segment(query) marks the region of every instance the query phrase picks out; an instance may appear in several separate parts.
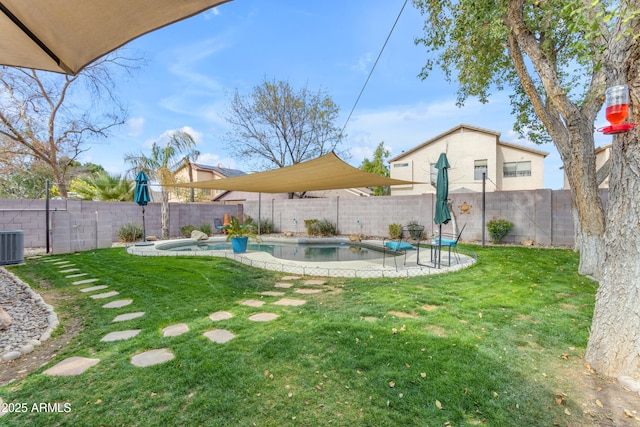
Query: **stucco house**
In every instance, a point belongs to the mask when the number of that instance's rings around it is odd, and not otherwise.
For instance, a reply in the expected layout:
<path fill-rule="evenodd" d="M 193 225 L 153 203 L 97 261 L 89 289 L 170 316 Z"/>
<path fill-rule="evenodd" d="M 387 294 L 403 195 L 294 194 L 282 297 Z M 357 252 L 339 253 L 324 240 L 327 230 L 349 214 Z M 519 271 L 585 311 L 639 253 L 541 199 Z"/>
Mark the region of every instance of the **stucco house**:
<path fill-rule="evenodd" d="M 240 170 L 222 167 L 223 166 L 211 166 L 198 163 L 191 163 L 191 170 L 193 182 L 206 181 L 214 179 L 220 179 L 246 175 L 246 173 Z M 220 194 L 225 192 L 222 190 L 196 189 L 195 192 L 197 201 L 210 201 Z M 185 165 L 176 175 L 176 181 L 183 183 L 190 182 L 189 171 Z M 184 202 L 190 189 L 181 189 L 179 193 L 170 195 L 170 202 Z"/>
<path fill-rule="evenodd" d="M 541 189 L 544 185 L 544 158 L 550 153 L 502 141 L 498 132 L 466 124 L 461 124 L 421 144 L 390 159 L 390 176 L 393 178 L 426 183 L 401 186 L 392 186 L 390 195 L 405 195 L 435 193 L 435 183 L 437 175 L 435 165 L 441 153 L 446 153 L 451 167 L 448 172 L 449 180 L 449 192 L 482 192 L 482 172 L 486 173 L 486 191 L 509 191 Z"/>

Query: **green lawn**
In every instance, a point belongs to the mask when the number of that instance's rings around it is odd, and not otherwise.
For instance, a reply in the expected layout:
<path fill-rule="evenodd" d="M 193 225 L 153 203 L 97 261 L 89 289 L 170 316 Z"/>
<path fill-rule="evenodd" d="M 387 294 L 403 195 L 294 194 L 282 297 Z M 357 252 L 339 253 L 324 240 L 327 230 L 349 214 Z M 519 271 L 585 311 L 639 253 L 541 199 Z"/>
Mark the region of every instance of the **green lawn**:
<path fill-rule="evenodd" d="M 56 354 L 51 363 L 25 379 L 0 388 L 5 403 L 70 403 L 71 412 L 10 414 L 0 419 L 2 426 L 64 426 L 201 425 L 224 426 L 460 426 L 473 425 L 506 426 L 580 425 L 581 409 L 572 394 L 572 384 L 561 373 L 581 366 L 593 309 L 596 283 L 577 275 L 578 256 L 571 251 L 512 247 L 473 248 L 479 259 L 478 264 L 461 272 L 406 279 L 328 279 L 321 294 L 298 295 L 292 289 L 305 287 L 303 278 L 294 282 L 294 288 L 284 290 L 288 297 L 307 299 L 306 305 L 295 307 L 272 305 L 279 297 L 260 296 L 261 291 L 272 290 L 283 274 L 251 268 L 228 260 L 205 257 L 138 257 L 127 255 L 123 249 L 107 249 L 55 257 L 71 261 L 87 273 L 134 303 L 121 309 L 102 309 L 105 300 L 92 300 L 50 263 L 34 260 L 10 270 L 37 289 L 46 285 L 48 294 L 58 296 L 56 310 L 66 324 L 71 317 L 81 319 L 83 330 Z M 78 377 L 49 377 L 40 372 L 70 356 L 101 358 L 101 362 Z M 169 347 L 177 358 L 162 365 L 140 368 L 130 364 L 131 356 L 144 350 Z M 216 327 L 230 330 L 238 337 L 225 344 L 214 344 L 201 334 Z M 126 341 L 100 343 L 104 334 L 121 329 L 143 329 L 137 337 Z M 190 331 L 178 337 L 162 338 L 162 327 L 181 322 L 188 324 Z M 279 313 L 279 319 L 261 324 L 246 319 L 255 312 Z M 111 323 L 116 314 L 145 311 L 144 317 L 121 323 Z M 232 319 L 214 323 L 207 316 L 222 309 L 235 314 Z M 259 309 L 238 304 L 247 299 L 262 299 L 267 303 Z M 563 394 L 561 405 L 556 398 Z"/>

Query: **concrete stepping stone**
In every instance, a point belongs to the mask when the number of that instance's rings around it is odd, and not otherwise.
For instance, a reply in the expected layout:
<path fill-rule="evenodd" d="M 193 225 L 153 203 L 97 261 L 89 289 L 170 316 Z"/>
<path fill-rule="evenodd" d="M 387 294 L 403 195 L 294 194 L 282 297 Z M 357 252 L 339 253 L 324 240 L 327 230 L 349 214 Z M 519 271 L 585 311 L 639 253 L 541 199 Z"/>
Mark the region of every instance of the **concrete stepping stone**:
<path fill-rule="evenodd" d="M 278 282 L 273 285 L 277 288 L 283 288 L 285 289 L 290 288 L 294 285 L 291 283 L 286 283 Z"/>
<path fill-rule="evenodd" d="M 43 260 L 43 262 L 48 262 L 46 263 L 52 262 L 59 261 L 56 259 L 47 259 Z"/>
<path fill-rule="evenodd" d="M 273 303 L 277 305 L 294 306 L 299 306 L 303 305 L 308 301 L 297 299 L 283 298 Z"/>
<path fill-rule="evenodd" d="M 163 329 L 163 337 L 172 337 L 181 335 L 189 331 L 189 328 L 187 324 L 183 323 L 178 323 L 180 324 L 171 325 L 164 328 Z"/>
<path fill-rule="evenodd" d="M 278 318 L 279 316 L 278 314 L 270 313 L 257 313 L 247 318 L 250 320 L 256 322 L 266 322 L 274 320 Z"/>
<path fill-rule="evenodd" d="M 58 262 L 54 262 L 53 265 L 60 265 L 69 264 L 72 262 L 68 261 L 56 261 Z"/>
<path fill-rule="evenodd" d="M 120 308 L 129 305 L 134 301 L 130 299 L 125 299 L 127 300 L 119 300 L 113 301 L 102 306 L 102 308 Z"/>
<path fill-rule="evenodd" d="M 75 278 L 85 276 L 89 274 L 87 273 L 80 273 L 76 274 L 70 275 L 65 276 L 65 278 Z"/>
<path fill-rule="evenodd" d="M 46 375 L 55 376 L 72 376 L 79 375 L 86 371 L 89 368 L 99 363 L 100 359 L 94 358 L 88 358 L 75 356 L 65 359 L 54 366 L 42 372 Z"/>
<path fill-rule="evenodd" d="M 209 316 L 209 319 L 213 321 L 218 321 L 225 320 L 229 319 L 233 317 L 233 314 L 229 312 L 225 311 L 219 311 L 214 313 Z"/>
<path fill-rule="evenodd" d="M 212 341 L 216 343 L 223 344 L 235 338 L 237 336 L 231 332 L 227 330 L 221 329 L 213 329 L 202 334 Z"/>
<path fill-rule="evenodd" d="M 325 280 L 311 279 L 309 280 L 307 280 L 303 283 L 306 285 L 323 285 L 327 282 Z"/>
<path fill-rule="evenodd" d="M 94 278 L 90 279 L 86 279 L 72 282 L 73 285 L 78 285 L 92 283 L 97 281 L 100 279 Z"/>
<path fill-rule="evenodd" d="M 263 301 L 258 300 L 254 300 L 250 299 L 251 300 L 246 300 L 240 303 L 242 305 L 253 307 L 260 307 L 266 303 Z"/>
<path fill-rule="evenodd" d="M 164 363 L 171 360 L 175 358 L 175 356 L 170 349 L 166 348 L 151 350 L 135 355 L 131 357 L 131 362 L 134 366 L 141 367 L 146 367 Z"/>
<path fill-rule="evenodd" d="M 71 269 L 61 270 L 60 269 L 60 273 L 69 273 L 79 271 L 81 270 L 78 268 L 69 268 Z"/>
<path fill-rule="evenodd" d="M 297 280 L 301 278 L 300 276 L 285 276 L 280 279 L 285 281 L 290 280 Z"/>
<path fill-rule="evenodd" d="M 266 292 L 262 292 L 261 295 L 268 296 L 284 296 L 285 294 L 285 292 L 275 291 L 264 291 Z"/>
<path fill-rule="evenodd" d="M 297 289 L 293 292 L 300 294 L 314 294 L 323 292 L 323 290 L 321 289 L 306 289 L 302 288 L 304 289 Z"/>
<path fill-rule="evenodd" d="M 113 322 L 120 322 L 130 320 L 144 316 L 145 312 L 131 312 L 133 313 L 128 313 L 116 316 L 112 321 Z"/>
<path fill-rule="evenodd" d="M 109 333 L 103 337 L 100 341 L 103 342 L 109 342 L 121 340 L 126 340 L 135 337 L 141 332 L 141 328 L 136 330 L 131 330 L 117 331 Z"/>
<path fill-rule="evenodd" d="M 81 289 L 80 288 L 80 292 L 86 293 L 87 292 L 92 292 L 94 291 L 104 289 L 109 287 L 105 285 L 98 285 L 100 286 L 95 286 L 87 288 Z"/>
<path fill-rule="evenodd" d="M 116 291 L 111 291 L 109 292 L 104 293 L 100 294 L 90 295 L 90 298 L 95 299 L 102 299 L 107 298 L 118 295 L 120 293 Z"/>

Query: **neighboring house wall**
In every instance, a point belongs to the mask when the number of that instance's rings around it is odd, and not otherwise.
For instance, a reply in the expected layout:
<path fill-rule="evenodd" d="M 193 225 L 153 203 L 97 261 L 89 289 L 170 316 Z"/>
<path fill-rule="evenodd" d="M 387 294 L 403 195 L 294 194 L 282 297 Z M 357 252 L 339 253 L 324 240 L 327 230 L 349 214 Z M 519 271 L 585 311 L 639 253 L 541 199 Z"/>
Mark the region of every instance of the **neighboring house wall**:
<path fill-rule="evenodd" d="M 221 167 L 222 166 L 212 166 L 195 163 L 191 163 L 193 178 L 193 182 L 199 182 L 232 177 L 240 176 L 246 173 L 239 170 Z M 206 189 L 195 189 L 195 197 L 196 201 L 210 201 L 219 195 L 225 192 L 224 190 Z M 190 189 L 184 188 L 175 193 L 171 192 L 169 202 L 183 202 L 189 199 Z M 188 169 L 184 167 L 176 173 L 176 182 L 183 183 L 190 182 Z"/>
<path fill-rule="evenodd" d="M 245 201 L 256 200 L 262 197 L 262 200 L 279 199 L 289 199 L 289 193 L 277 193 L 273 194 L 269 193 L 265 193 L 261 194 L 253 192 L 230 191 L 226 191 L 218 195 L 214 200 L 214 202 L 226 203 L 232 202 L 237 203 L 241 203 Z M 367 197 L 372 196 L 373 192 L 366 188 L 352 188 L 348 189 L 328 190 L 306 192 L 302 198 L 316 198 L 339 197 Z M 294 198 L 300 198 L 298 193 L 293 193 L 295 194 Z"/>
<path fill-rule="evenodd" d="M 403 186 L 392 186 L 391 195 L 427 194 L 435 192 L 435 176 L 437 171 L 433 168 L 441 153 L 446 153 L 451 167 L 448 171 L 450 192 L 463 191 L 482 191 L 482 171 L 486 171 L 487 181 L 486 191 L 507 190 L 526 190 L 544 188 L 544 174 L 543 161 L 547 153 L 499 141 L 500 133 L 467 125 L 460 125 L 390 160 L 390 173 L 392 178 L 416 181 L 426 183 Z M 526 176 L 521 172 L 515 177 L 505 175 L 504 167 L 505 161 L 509 166 L 519 169 L 530 164 L 530 175 Z"/>

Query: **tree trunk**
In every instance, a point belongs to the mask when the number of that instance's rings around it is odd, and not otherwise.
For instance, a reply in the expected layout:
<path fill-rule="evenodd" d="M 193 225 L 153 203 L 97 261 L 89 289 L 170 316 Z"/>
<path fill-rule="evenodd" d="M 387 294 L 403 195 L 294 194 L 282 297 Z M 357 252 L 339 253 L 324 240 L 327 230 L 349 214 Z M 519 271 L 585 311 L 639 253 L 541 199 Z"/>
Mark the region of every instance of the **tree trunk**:
<path fill-rule="evenodd" d="M 162 239 L 168 239 L 169 237 L 169 192 L 163 188 L 162 193 L 161 216 L 161 223 Z"/>
<path fill-rule="evenodd" d="M 638 196 L 640 192 L 640 152 L 635 132 L 614 138 L 612 170 L 611 169 L 609 199 L 605 238 L 606 252 L 603 272 L 596 298 L 596 303 L 591 332 L 585 359 L 600 373 L 609 377 L 628 376 L 636 380 L 640 379 L 640 203 Z"/>
<path fill-rule="evenodd" d="M 640 383 L 640 182 L 640 149 L 638 139 L 640 132 L 637 127 L 627 133 L 616 135 L 613 139 L 605 239 L 605 261 L 597 295 L 591 331 L 585 357 L 592 367 L 605 376 L 617 378 L 625 375 Z M 630 113 L 629 122 L 640 123 L 640 44 L 632 42 L 640 26 L 640 19 L 629 21 L 630 37 L 614 40 L 610 50 L 610 56 L 604 63 L 607 68 L 607 81 L 609 86 L 625 82 L 629 83 Z"/>

